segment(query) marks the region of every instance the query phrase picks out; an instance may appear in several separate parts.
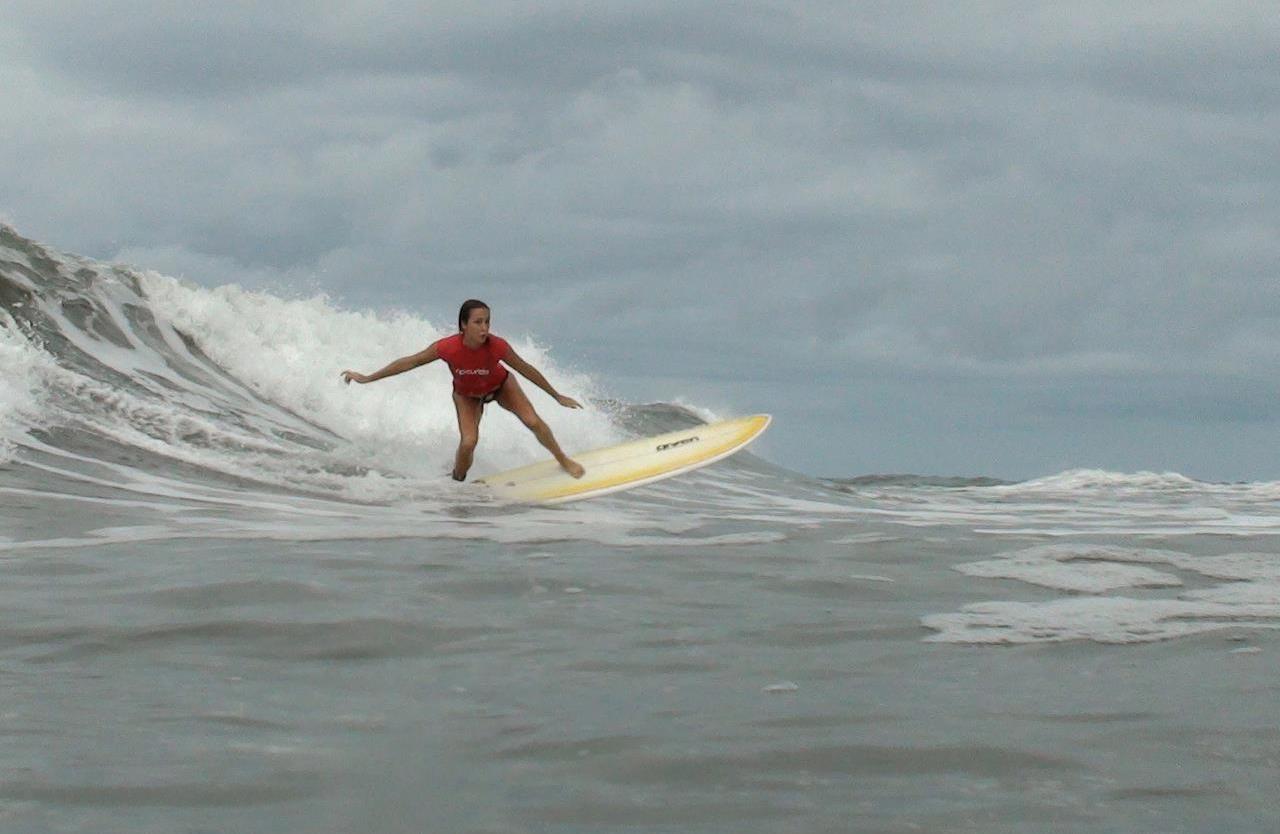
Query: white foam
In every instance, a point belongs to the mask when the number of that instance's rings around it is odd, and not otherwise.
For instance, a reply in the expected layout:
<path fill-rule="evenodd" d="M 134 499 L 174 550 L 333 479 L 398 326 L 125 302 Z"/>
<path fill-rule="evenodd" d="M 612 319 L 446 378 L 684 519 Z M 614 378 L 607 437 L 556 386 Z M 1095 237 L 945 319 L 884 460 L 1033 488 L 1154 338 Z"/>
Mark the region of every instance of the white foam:
<path fill-rule="evenodd" d="M 894 535 L 878 532 L 866 532 L 838 538 L 832 540 L 831 544 L 854 545 L 889 543 L 903 540 L 902 535 Z"/>
<path fill-rule="evenodd" d="M 693 403 L 682 396 L 677 396 L 672 401 L 673 404 L 692 413 L 705 422 L 712 423 L 726 419 L 722 414 L 703 405 Z"/>
<path fill-rule="evenodd" d="M 1238 553 L 1218 556 L 1195 558 L 1185 558 L 1182 562 L 1182 566 L 1189 567 L 1206 576 L 1225 579 L 1256 580 L 1267 582 L 1280 582 L 1280 556 L 1274 553 Z"/>
<path fill-rule="evenodd" d="M 353 456 L 371 465 L 418 476 L 439 476 L 451 462 L 457 440 L 456 417 L 449 392 L 448 371 L 439 363 L 369 385 L 343 385 L 338 376 L 345 368 L 369 373 L 420 349 L 455 330 L 406 313 L 386 315 L 338 310 L 324 295 L 291 300 L 230 285 L 206 290 L 151 272 L 141 276 L 154 310 L 195 340 L 207 355 L 259 394 L 350 441 Z M 558 389 L 574 396 L 588 406 L 583 411 L 565 410 L 530 383 L 522 386 L 567 451 L 619 442 L 623 437 L 605 413 L 588 405 L 596 386 L 590 377 L 558 367 L 541 347 L 528 339 L 509 339 L 522 356 L 543 371 Z M 511 467 L 543 458 L 546 453 L 514 416 L 502 414 L 485 419 L 475 472 Z M 504 310 L 494 311 L 499 331 Z"/>
<path fill-rule="evenodd" d="M 359 513 L 295 514 L 283 499 L 276 507 L 244 506 L 245 511 L 230 518 L 211 518 L 205 515 L 168 519 L 161 523 L 105 527 L 70 535 L 20 541 L 0 540 L 0 552 L 19 552 L 49 549 L 88 548 L 193 538 L 198 539 L 299 541 L 326 541 L 356 537 L 368 540 L 438 538 L 464 541 L 485 540 L 506 544 L 555 543 L 570 541 L 587 542 L 615 548 L 639 547 L 698 548 L 773 543 L 786 539 L 784 535 L 768 532 L 699 536 L 686 534 L 663 536 L 636 534 L 637 528 L 654 526 L 639 516 L 595 511 L 569 520 L 560 511 L 532 510 L 515 515 L 469 518 L 450 516 L 447 505 L 434 514 L 419 507 L 365 507 Z M 306 525 L 299 525 L 300 516 L 305 516 Z"/>
<path fill-rule="evenodd" d="M 1124 473 L 1092 469 L 1073 469 L 1045 477 L 1008 485 L 985 487 L 993 492 L 1014 494 L 1044 492 L 1056 493 L 1089 490 L 1181 490 L 1198 488 L 1199 482 L 1175 472 L 1154 473 L 1150 472 Z"/>
<path fill-rule="evenodd" d="M 15 451 L 15 441 L 22 437 L 30 426 L 41 421 L 40 394 L 42 390 L 41 375 L 54 367 L 51 359 L 22 336 L 15 321 L 4 311 L 0 309 L 0 463 L 10 460 Z"/>
<path fill-rule="evenodd" d="M 768 694 L 788 694 L 798 692 L 800 688 L 796 683 L 789 681 L 782 681 L 771 684 L 762 687 L 761 692 Z"/>
<path fill-rule="evenodd" d="M 1047 478 L 1015 485 L 936 488 L 883 486 L 854 493 L 871 504 L 852 511 L 910 527 L 967 526 L 974 532 L 995 535 L 1068 537 L 1083 534 L 1114 534 L 1175 537 L 1206 534 L 1239 536 L 1280 535 L 1280 515 L 1273 510 L 1280 497 L 1280 482 L 1213 484 L 1195 481 L 1173 473 L 1159 475 L 1110 473 L 1093 470 L 1076 470 Z"/>
<path fill-rule="evenodd" d="M 922 624 L 940 633 L 927 637 L 927 641 L 988 644 L 1014 644 L 1090 640 L 1101 643 L 1130 643 L 1151 642 L 1230 628 L 1280 628 L 1280 609 L 1265 605 L 1229 605 L 1176 600 L 1150 600 L 1102 597 L 1080 597 L 1037 603 L 1009 602 L 989 602 L 965 606 L 959 613 L 934 615 L 923 618 Z"/>
<path fill-rule="evenodd" d="M 297 539 L 433 537 L 520 543 L 583 541 L 618 547 L 738 547 L 781 542 L 786 534 L 754 524 L 814 525 L 845 513 L 844 506 L 779 495 L 771 477 L 731 466 L 626 497 L 552 511 L 500 506 L 484 491 L 446 479 L 458 438 L 447 372 L 441 363 L 371 385 L 342 385 L 338 374 L 348 367 L 368 373 L 453 331 L 452 309 L 440 311 L 443 326 L 411 313 L 345 312 L 322 295 L 296 299 L 229 286 L 207 289 L 166 277 L 49 253 L 60 279 L 31 286 L 41 317 L 74 347 L 55 356 L 23 339 L 16 323 L 0 329 L 0 420 L 22 465 L 56 485 L 61 506 L 145 511 L 146 524 L 91 530 L 61 527 L 43 540 L 4 543 L 4 549 L 99 546 L 191 537 Z M 516 314 L 497 307 L 495 327 L 560 389 L 589 405 L 584 411 L 562 409 L 531 383 L 523 386 L 569 453 L 626 439 L 608 412 L 590 406 L 601 397 L 591 376 L 562 366 L 536 340 L 518 335 Z M 494 407 L 484 422 L 474 475 L 545 459 L 546 453 L 519 420 Z M 48 436 L 28 431 L 42 421 L 67 433 Z M 687 404 L 707 420 L 718 416 Z"/>
<path fill-rule="evenodd" d="M 1244 553 L 1202 557 L 1177 551 L 1082 544 L 1041 546 L 1007 553 L 993 559 L 961 565 L 956 568 L 967 575 L 1012 579 L 1052 589 L 1096 595 L 1038 602 L 987 602 L 965 606 L 959 613 L 925 616 L 923 624 L 940 632 L 927 639 L 940 642 L 1017 643 L 1086 639 L 1107 643 L 1145 642 L 1229 628 L 1280 628 L 1280 555 L 1264 553 Z M 1130 587 L 1178 587 L 1186 583 L 1174 570 L 1204 578 L 1230 580 L 1210 588 L 1195 588 L 1168 600 L 1105 596 L 1108 591 Z M 1156 571 L 1146 565 L 1163 564 L 1168 570 Z"/>
<path fill-rule="evenodd" d="M 135 390 L 90 377 L 71 354 L 58 360 L 24 339 L 12 317 L 0 317 L 0 461 L 14 457 L 18 443 L 35 447 L 27 431 L 50 421 L 76 426 L 102 438 L 230 476 L 307 492 L 338 494 L 355 501 L 386 502 L 440 493 L 458 439 L 446 371 L 439 365 L 370 386 L 343 386 L 337 375 L 347 366 L 370 371 L 423 346 L 448 330 L 406 314 L 383 316 L 337 310 L 322 296 L 292 300 L 230 286 L 208 290 L 153 273 L 135 274 L 146 297 L 134 290 L 126 272 L 79 259 L 50 254 L 70 291 L 53 284 L 33 302 L 75 349 L 133 381 Z M 519 421 L 495 408 L 484 424 L 475 473 L 528 463 L 547 454 Z M 607 415 L 589 407 L 581 412 L 562 409 L 533 385 L 524 387 L 568 451 L 615 442 L 623 437 Z M 595 392 L 591 378 L 557 368 L 534 342 L 513 340 L 521 354 L 538 366 L 561 389 L 588 403 Z M 206 386 L 183 377 L 171 362 L 203 363 L 189 352 L 179 330 L 229 374 Z M 130 344 L 120 345 L 69 319 L 62 303 L 67 297 L 92 303 L 91 320 L 108 319 Z M 129 304 L 151 310 L 156 329 L 136 333 L 125 310 Z M 123 482 L 136 486 L 151 479 L 146 472 L 123 472 Z M 157 334 L 164 341 L 163 354 L 149 346 L 147 339 Z M 97 276 L 86 285 L 78 270 L 91 270 Z M 287 436 L 291 432 L 311 441 L 300 444 Z"/>
<path fill-rule="evenodd" d="M 1051 545 L 1027 549 L 993 559 L 960 565 L 956 569 L 970 576 L 1013 579 L 1050 588 L 1069 591 L 1095 593 L 1129 587 L 1169 587 L 1182 585 L 1182 580 L 1173 574 L 1127 563 L 1135 561 L 1148 562 L 1161 560 L 1154 551 L 1084 545 Z"/>
<path fill-rule="evenodd" d="M 1280 608 L 1280 556 L 1270 553 L 1239 553 L 1195 560 L 1191 567 L 1202 575 L 1219 579 L 1236 580 L 1211 588 L 1192 591 L 1183 596 L 1187 598 L 1229 604 L 1245 604 L 1268 605 Z"/>

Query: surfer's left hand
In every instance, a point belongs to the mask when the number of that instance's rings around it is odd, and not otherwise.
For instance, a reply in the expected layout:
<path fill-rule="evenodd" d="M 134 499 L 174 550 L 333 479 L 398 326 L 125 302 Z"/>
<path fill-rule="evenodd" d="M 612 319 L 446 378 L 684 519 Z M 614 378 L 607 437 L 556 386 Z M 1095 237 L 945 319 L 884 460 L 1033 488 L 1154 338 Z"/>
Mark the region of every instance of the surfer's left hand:
<path fill-rule="evenodd" d="M 570 397 L 563 395 L 557 395 L 555 398 L 560 405 L 569 408 L 580 409 L 584 407 L 576 400 Z"/>

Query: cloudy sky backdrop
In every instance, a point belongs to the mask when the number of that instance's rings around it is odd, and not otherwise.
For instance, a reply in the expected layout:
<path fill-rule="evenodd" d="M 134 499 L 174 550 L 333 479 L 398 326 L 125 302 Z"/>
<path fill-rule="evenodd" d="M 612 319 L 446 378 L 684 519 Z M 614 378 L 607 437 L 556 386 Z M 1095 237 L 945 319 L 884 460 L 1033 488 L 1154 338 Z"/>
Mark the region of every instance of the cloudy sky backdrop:
<path fill-rule="evenodd" d="M 443 323 L 469 295 L 490 300 L 499 332 L 536 335 L 563 364 L 591 372 L 611 394 L 634 401 L 681 399 L 725 413 L 771 411 L 778 418 L 764 450 L 774 460 L 820 476 L 894 472 L 1033 477 L 1076 467 L 1180 472 L 1205 479 L 1280 479 L 1280 22 L 1268 4 L 1217 2 L 618 2 L 312 2 L 300 13 L 274 4 L 8 0 L 0 9 L 0 214 L 22 233 L 61 249 L 217 284 L 329 293 L 347 308 L 410 309 Z"/>

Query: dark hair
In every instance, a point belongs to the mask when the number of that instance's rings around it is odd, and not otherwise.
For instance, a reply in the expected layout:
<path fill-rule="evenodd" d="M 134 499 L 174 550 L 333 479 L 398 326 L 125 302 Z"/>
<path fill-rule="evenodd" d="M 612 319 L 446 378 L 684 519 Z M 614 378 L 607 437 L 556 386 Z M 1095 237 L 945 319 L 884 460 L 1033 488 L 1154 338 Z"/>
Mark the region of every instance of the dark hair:
<path fill-rule="evenodd" d="M 460 309 L 458 321 L 459 325 L 459 330 L 465 329 L 465 325 L 469 320 L 470 315 L 473 310 L 481 308 L 486 310 L 490 309 L 488 305 L 482 301 L 474 299 L 469 299 L 463 303 Z"/>

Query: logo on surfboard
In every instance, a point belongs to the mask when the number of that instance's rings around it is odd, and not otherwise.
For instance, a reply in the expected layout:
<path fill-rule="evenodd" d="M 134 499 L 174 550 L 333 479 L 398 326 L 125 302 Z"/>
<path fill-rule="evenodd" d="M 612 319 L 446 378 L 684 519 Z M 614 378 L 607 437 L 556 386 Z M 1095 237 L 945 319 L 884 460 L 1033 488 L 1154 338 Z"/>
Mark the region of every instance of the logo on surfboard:
<path fill-rule="evenodd" d="M 699 441 L 701 439 L 697 436 L 694 436 L 682 439 L 677 441 L 661 444 L 656 447 L 655 451 L 660 452 Z"/>

